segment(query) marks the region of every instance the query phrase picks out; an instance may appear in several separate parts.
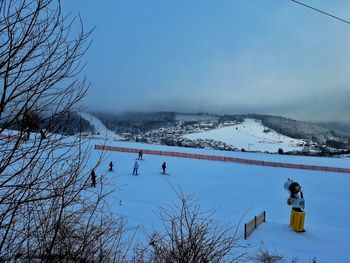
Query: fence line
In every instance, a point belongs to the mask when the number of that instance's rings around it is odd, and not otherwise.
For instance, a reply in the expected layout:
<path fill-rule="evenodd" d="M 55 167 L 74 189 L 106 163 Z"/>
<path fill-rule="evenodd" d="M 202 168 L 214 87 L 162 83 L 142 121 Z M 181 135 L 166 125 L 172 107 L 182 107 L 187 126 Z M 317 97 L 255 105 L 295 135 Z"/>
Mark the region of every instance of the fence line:
<path fill-rule="evenodd" d="M 247 239 L 252 233 L 255 229 L 256 228 L 255 225 L 255 218 L 252 219 L 246 223 L 245 222 L 244 229 L 244 239 Z"/>
<path fill-rule="evenodd" d="M 177 152 L 166 151 L 162 151 L 143 149 L 138 149 L 123 147 L 111 146 L 95 145 L 95 150 L 103 150 L 123 152 L 132 153 L 136 153 L 141 150 L 144 154 L 157 155 L 197 159 L 230 162 L 239 163 L 253 165 L 267 166 L 271 167 L 288 168 L 308 170 L 317 171 L 322 171 L 344 173 L 350 173 L 350 168 L 341 168 L 325 166 L 308 165 L 276 162 L 247 159 L 234 157 L 217 156 L 213 155 L 197 154 Z"/>
<path fill-rule="evenodd" d="M 263 212 L 249 221 L 244 225 L 244 239 L 247 239 L 258 226 L 264 222 L 266 222 L 266 213 L 264 210 Z"/>

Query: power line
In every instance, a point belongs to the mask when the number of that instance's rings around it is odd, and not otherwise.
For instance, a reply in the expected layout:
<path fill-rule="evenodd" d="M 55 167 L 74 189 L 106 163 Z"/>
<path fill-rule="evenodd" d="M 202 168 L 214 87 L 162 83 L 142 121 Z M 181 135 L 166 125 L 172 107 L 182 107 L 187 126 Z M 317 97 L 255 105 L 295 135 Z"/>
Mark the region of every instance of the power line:
<path fill-rule="evenodd" d="M 338 17 L 329 13 L 325 12 L 321 10 L 305 4 L 301 2 L 294 0 L 289 0 L 291 1 L 298 4 L 313 10 L 328 16 L 332 18 L 336 19 L 345 23 L 350 24 L 350 22 L 344 19 Z"/>

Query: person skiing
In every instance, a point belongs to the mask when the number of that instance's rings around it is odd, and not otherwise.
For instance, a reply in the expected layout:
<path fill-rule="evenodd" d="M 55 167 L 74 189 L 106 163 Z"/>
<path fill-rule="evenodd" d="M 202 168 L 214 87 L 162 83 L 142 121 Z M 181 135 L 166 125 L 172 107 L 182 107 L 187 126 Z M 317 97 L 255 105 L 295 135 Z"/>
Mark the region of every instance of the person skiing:
<path fill-rule="evenodd" d="M 142 160 L 143 153 L 141 149 L 138 153 L 138 159 L 140 160 L 141 159 Z"/>
<path fill-rule="evenodd" d="M 91 176 L 91 185 L 92 187 L 96 187 L 96 175 L 94 169 L 93 169 L 90 174 Z"/>
<path fill-rule="evenodd" d="M 42 141 L 43 140 L 47 138 L 46 135 L 46 129 L 40 129 L 40 132 L 39 130 L 41 137 Z"/>
<path fill-rule="evenodd" d="M 30 134 L 31 132 L 29 126 L 27 126 L 25 130 L 26 134 L 26 140 L 27 142 L 30 138 Z"/>
<path fill-rule="evenodd" d="M 113 171 L 113 167 L 114 165 L 112 161 L 110 161 L 109 166 L 109 171 Z"/>
<path fill-rule="evenodd" d="M 163 162 L 162 166 L 163 174 L 165 174 L 166 166 L 166 162 Z"/>
<path fill-rule="evenodd" d="M 133 175 L 138 175 L 138 170 L 139 166 L 137 161 L 135 161 L 133 171 Z"/>

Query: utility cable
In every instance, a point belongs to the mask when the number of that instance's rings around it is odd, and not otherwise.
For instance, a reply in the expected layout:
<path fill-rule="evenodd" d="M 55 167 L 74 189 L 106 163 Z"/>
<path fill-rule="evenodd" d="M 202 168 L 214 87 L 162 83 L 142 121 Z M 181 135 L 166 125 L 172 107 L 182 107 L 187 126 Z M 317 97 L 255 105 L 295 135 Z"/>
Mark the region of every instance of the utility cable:
<path fill-rule="evenodd" d="M 350 22 L 344 19 L 340 18 L 336 16 L 321 10 L 305 4 L 301 2 L 294 0 L 289 0 L 295 3 L 303 6 L 313 10 L 317 12 L 321 13 L 330 17 L 336 19 L 345 23 L 350 24 Z"/>

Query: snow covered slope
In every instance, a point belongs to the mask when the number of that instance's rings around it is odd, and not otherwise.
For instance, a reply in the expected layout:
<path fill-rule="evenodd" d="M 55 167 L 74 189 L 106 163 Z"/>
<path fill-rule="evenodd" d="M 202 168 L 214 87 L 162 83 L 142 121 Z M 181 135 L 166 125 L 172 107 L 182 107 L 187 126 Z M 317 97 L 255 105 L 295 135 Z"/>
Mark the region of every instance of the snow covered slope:
<path fill-rule="evenodd" d="M 303 148 L 304 142 L 303 140 L 294 139 L 280 134 L 264 126 L 259 120 L 251 119 L 245 119 L 245 122 L 232 126 L 219 128 L 214 130 L 198 133 L 189 134 L 183 137 L 194 140 L 197 139 L 213 139 L 219 141 L 221 141 L 241 149 L 243 148 L 250 151 L 260 151 L 277 152 L 280 147 L 285 151 L 300 150 Z"/>
<path fill-rule="evenodd" d="M 187 193 L 193 193 L 197 198 L 204 211 L 216 209 L 213 217 L 222 223 L 236 225 L 243 215 L 243 224 L 265 209 L 267 216 L 267 221 L 258 228 L 247 241 L 240 240 L 241 244 L 248 245 L 247 252 L 253 253 L 260 248 L 266 248 L 284 255 L 288 263 L 296 256 L 300 262 L 311 262 L 312 258 L 316 256 L 317 262 L 350 262 L 350 256 L 348 252 L 350 245 L 350 201 L 348 197 L 350 182 L 350 175 L 327 172 L 318 172 L 280 168 L 253 166 L 240 164 L 159 156 L 144 155 L 145 161 L 139 161 L 139 176 L 132 176 L 132 169 L 137 155 L 128 153 L 109 152 L 106 161 L 97 171 L 97 175 L 107 173 L 106 184 L 108 188 L 116 190 L 109 200 L 114 214 L 127 216 L 129 227 L 134 228 L 139 227 L 148 230 L 161 227 L 157 213 L 159 206 L 175 204 L 177 200 L 174 190 L 180 188 Z M 282 186 L 287 178 L 291 178 L 300 183 L 304 190 L 306 202 L 306 217 L 305 226 L 306 232 L 299 234 L 292 231 L 289 227 L 290 208 L 286 203 L 288 194 Z M 261 158 L 272 156 L 282 159 L 287 162 L 294 162 L 302 160 L 307 163 L 316 159 L 321 165 L 325 160 L 328 164 L 338 165 L 340 161 L 348 161 L 329 158 L 315 158 L 301 157 L 297 159 L 291 156 L 249 154 L 253 157 L 257 155 Z M 146 145 L 123 142 L 114 142 L 110 145 L 138 148 L 145 148 Z M 171 175 L 165 176 L 160 173 L 163 161 L 167 162 L 167 172 Z M 171 151 L 178 148 L 152 145 L 152 148 Z M 212 155 L 213 151 L 194 149 L 186 150 Z M 109 161 L 113 161 L 115 165 L 115 171 L 107 172 Z M 100 151 L 93 150 L 91 161 L 99 157 Z M 243 236 L 243 225 L 240 224 L 238 234 Z M 229 152 L 219 152 L 223 155 L 233 154 Z M 137 237 L 142 237 L 142 230 Z"/>
<path fill-rule="evenodd" d="M 109 140 L 119 140 L 122 138 L 119 136 L 114 132 L 110 130 L 97 118 L 93 115 L 85 112 L 80 112 L 82 113 L 79 113 L 81 117 L 88 121 L 94 128 L 95 129 L 95 133 L 99 134 L 102 138 L 105 138 Z"/>

